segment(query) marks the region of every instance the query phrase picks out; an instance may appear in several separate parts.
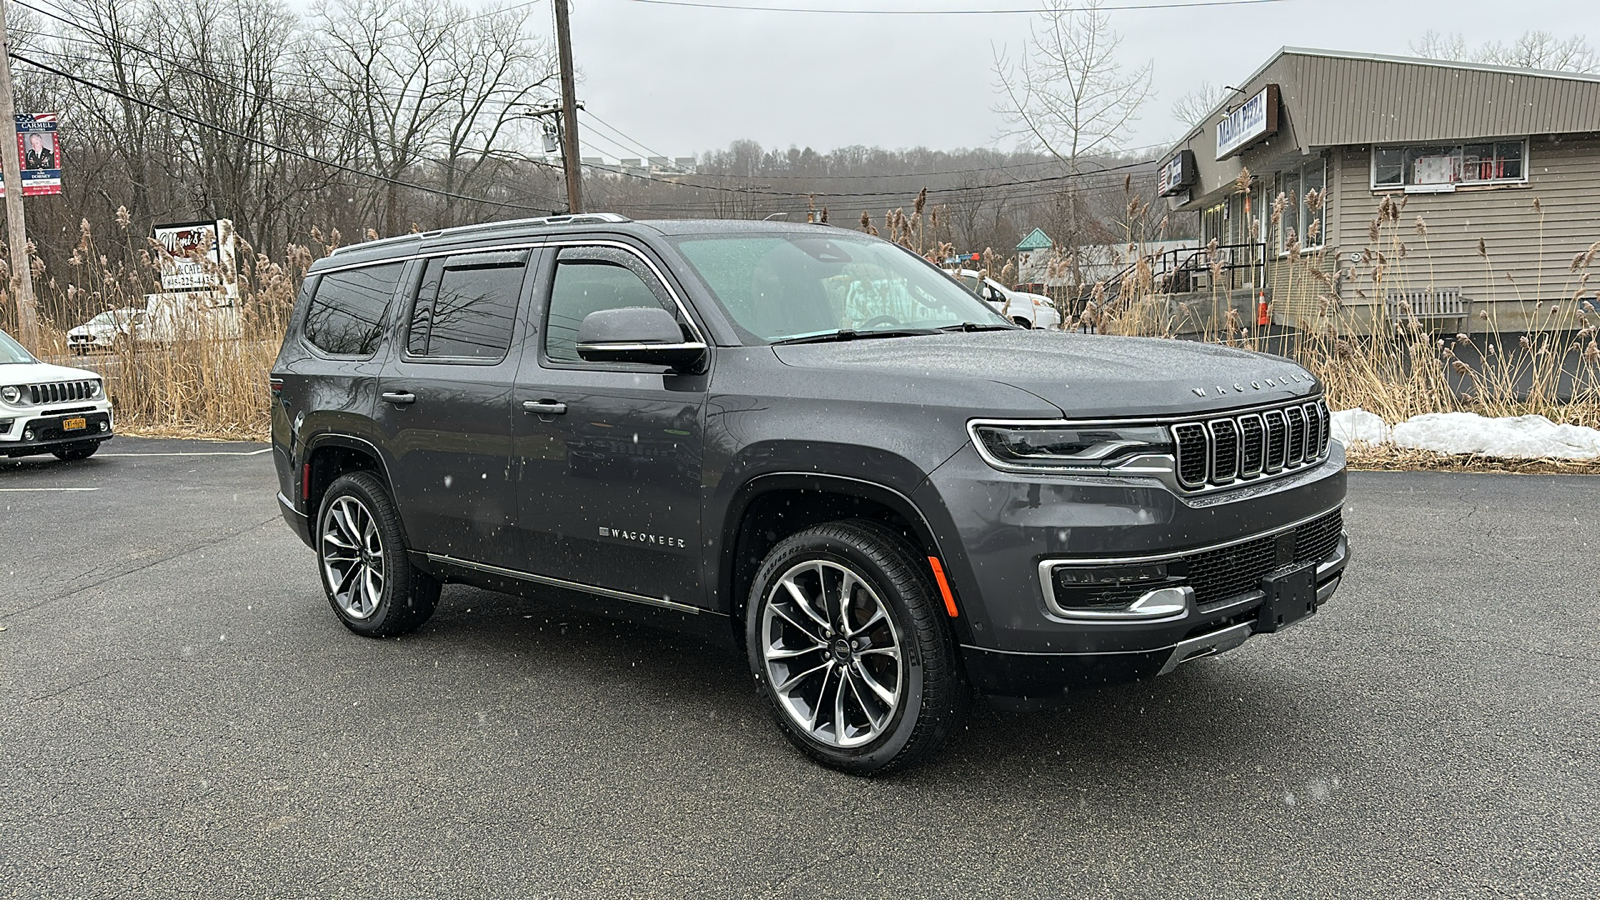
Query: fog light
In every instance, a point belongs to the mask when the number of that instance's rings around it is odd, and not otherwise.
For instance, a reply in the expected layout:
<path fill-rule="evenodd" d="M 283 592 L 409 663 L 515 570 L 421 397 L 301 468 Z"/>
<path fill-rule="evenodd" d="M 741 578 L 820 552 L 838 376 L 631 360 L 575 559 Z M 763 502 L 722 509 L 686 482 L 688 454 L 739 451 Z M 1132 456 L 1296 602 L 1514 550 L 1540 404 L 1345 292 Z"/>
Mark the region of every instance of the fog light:
<path fill-rule="evenodd" d="M 29 429 L 25 429 L 23 433 L 23 439 L 27 441 L 33 440 L 34 436 L 33 432 Z"/>
<path fill-rule="evenodd" d="M 109 431 L 110 427 L 108 422 L 101 422 L 99 425 L 99 429 L 101 432 L 105 432 Z"/>

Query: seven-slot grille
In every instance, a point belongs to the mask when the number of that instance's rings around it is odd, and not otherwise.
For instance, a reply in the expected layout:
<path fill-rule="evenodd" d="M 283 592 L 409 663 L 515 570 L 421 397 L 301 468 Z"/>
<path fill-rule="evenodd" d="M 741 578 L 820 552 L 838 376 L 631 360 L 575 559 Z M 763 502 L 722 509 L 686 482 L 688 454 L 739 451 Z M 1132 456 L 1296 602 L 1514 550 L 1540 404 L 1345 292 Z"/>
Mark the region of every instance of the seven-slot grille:
<path fill-rule="evenodd" d="M 1178 424 L 1172 427 L 1176 448 L 1178 481 L 1183 488 L 1192 490 L 1225 485 L 1265 475 L 1274 475 L 1319 461 L 1327 453 L 1331 429 L 1331 418 L 1324 399 L 1307 403 L 1290 405 L 1263 411 Z"/>
<path fill-rule="evenodd" d="M 94 381 L 85 380 L 35 384 L 21 386 L 29 403 L 35 405 L 83 400 L 91 398 Z"/>

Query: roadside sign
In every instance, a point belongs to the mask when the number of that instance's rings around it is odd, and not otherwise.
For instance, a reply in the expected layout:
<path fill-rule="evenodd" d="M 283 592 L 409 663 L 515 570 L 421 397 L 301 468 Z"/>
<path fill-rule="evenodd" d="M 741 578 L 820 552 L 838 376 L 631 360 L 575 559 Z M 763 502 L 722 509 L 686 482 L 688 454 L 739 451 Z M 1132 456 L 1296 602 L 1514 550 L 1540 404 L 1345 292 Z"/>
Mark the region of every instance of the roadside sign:
<path fill-rule="evenodd" d="M 61 180 L 61 150 L 57 136 L 58 116 L 55 112 L 34 114 L 19 114 L 15 116 L 23 196 L 58 195 L 62 193 Z M 4 197 L 5 185 L 0 177 L 0 197 Z"/>

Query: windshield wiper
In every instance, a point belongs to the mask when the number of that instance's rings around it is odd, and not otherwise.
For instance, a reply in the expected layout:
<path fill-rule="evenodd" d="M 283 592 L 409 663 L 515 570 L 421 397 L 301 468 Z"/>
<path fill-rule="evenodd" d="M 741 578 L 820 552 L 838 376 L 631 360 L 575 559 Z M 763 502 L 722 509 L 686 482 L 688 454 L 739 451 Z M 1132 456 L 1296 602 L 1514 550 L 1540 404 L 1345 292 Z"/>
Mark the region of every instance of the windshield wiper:
<path fill-rule="evenodd" d="M 992 323 L 980 323 L 965 322 L 955 325 L 940 327 L 939 332 L 971 332 L 1005 330 L 1018 330 L 1019 326 L 1006 324 Z"/>
<path fill-rule="evenodd" d="M 940 331 L 929 329 L 892 329 L 861 331 L 850 329 L 841 330 L 787 338 L 771 341 L 771 345 L 781 345 L 844 341 L 867 339 L 933 335 Z"/>

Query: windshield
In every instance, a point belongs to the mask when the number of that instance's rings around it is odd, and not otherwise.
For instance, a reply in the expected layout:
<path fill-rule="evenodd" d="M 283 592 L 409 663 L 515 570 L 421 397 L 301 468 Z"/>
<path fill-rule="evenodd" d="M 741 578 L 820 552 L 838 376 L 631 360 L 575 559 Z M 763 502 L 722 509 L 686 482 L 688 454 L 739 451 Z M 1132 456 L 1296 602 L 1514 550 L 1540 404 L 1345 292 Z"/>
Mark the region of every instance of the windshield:
<path fill-rule="evenodd" d="M 916 333 L 969 326 L 1006 327 L 1006 321 L 950 278 L 892 243 L 847 233 L 702 236 L 678 239 L 677 247 L 735 323 L 748 336 L 764 343 L 839 333 L 862 335 Z"/>
<path fill-rule="evenodd" d="M 31 363 L 35 361 L 31 355 L 19 344 L 4 332 L 0 332 L 0 364 Z"/>

